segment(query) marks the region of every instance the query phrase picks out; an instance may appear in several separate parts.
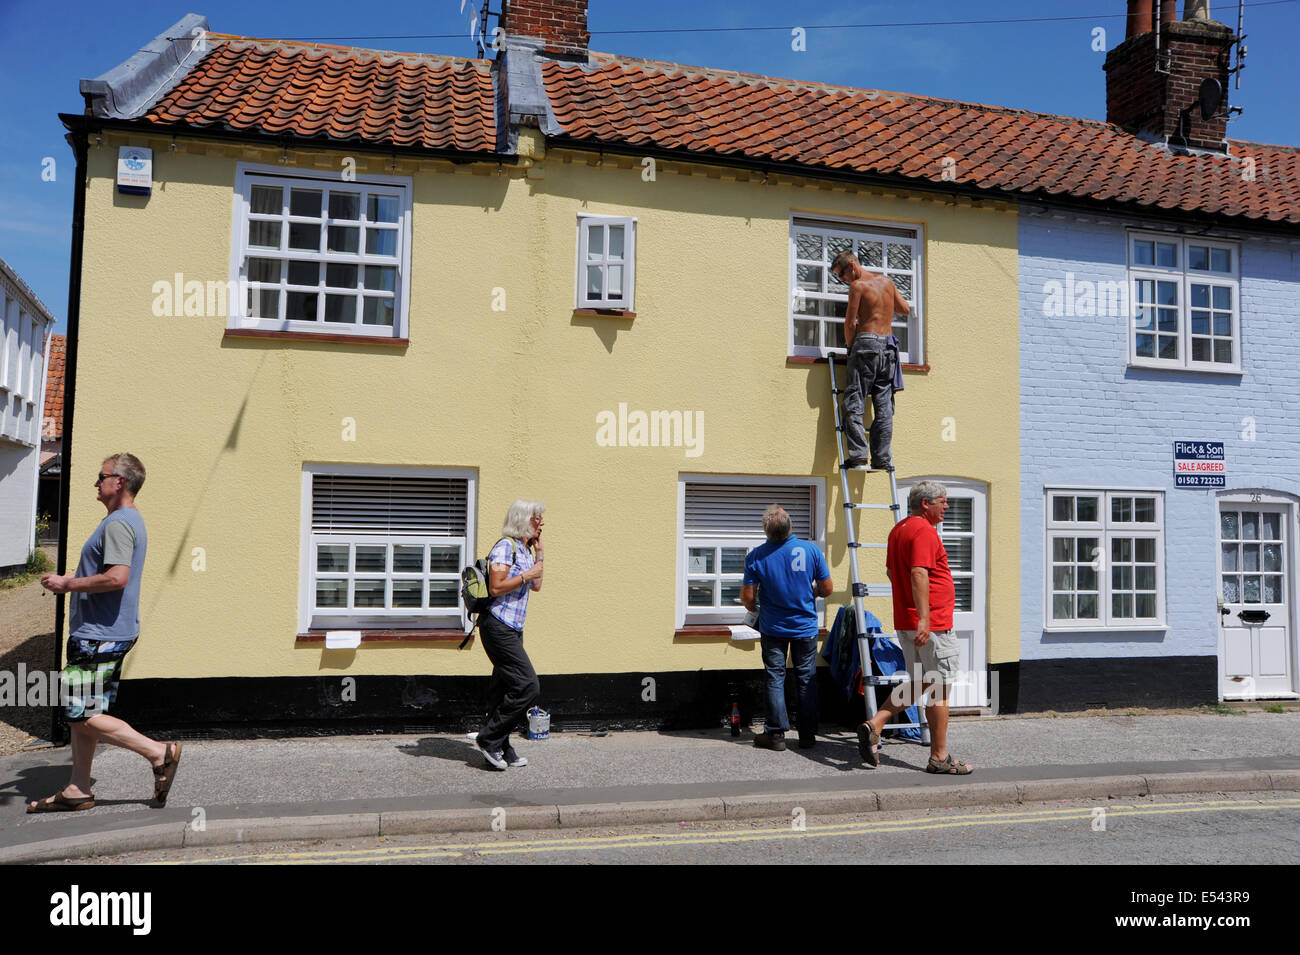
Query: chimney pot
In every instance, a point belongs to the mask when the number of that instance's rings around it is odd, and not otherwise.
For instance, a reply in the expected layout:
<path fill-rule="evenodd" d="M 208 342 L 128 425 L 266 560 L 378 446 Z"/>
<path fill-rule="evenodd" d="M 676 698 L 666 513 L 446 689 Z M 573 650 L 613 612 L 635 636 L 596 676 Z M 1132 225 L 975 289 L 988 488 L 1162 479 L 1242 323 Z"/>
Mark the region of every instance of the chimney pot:
<path fill-rule="evenodd" d="M 1128 8 L 1126 38 L 1152 32 L 1153 28 L 1152 13 L 1153 0 L 1128 0 Z"/>
<path fill-rule="evenodd" d="M 1133 132 L 1176 144 L 1206 149 L 1223 149 L 1227 130 L 1227 113 L 1222 107 L 1211 117 L 1203 117 L 1198 107 L 1200 86 L 1207 80 L 1215 79 L 1223 90 L 1227 90 L 1229 54 L 1234 38 L 1231 28 L 1199 16 L 1208 16 L 1207 3 L 1188 2 L 1184 9 L 1190 18 L 1182 21 L 1169 19 L 1174 10 L 1174 0 L 1160 0 L 1158 35 L 1154 33 L 1135 33 L 1107 54 L 1105 68 L 1107 76 L 1107 121 Z M 1152 3 L 1129 2 L 1131 30 L 1144 26 L 1132 18 L 1153 11 Z"/>

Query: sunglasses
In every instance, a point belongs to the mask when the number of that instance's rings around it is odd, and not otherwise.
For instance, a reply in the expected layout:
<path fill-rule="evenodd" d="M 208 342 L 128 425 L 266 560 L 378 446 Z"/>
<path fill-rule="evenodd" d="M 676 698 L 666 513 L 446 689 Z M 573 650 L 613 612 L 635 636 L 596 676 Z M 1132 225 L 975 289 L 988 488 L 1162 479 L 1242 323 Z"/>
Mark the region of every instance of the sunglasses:
<path fill-rule="evenodd" d="M 113 477 L 121 477 L 120 475 L 114 474 L 109 474 L 99 473 L 97 479 L 95 483 L 97 485 L 101 483 L 106 479 Z"/>

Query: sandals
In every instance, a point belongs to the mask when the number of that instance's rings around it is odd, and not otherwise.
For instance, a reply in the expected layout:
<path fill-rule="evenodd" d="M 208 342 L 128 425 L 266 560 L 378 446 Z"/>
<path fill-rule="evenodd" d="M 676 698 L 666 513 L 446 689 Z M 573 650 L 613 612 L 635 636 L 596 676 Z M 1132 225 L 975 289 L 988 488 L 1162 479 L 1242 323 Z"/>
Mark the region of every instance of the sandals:
<path fill-rule="evenodd" d="M 168 794 L 172 786 L 184 745 L 180 743 L 167 743 L 166 757 L 162 766 L 152 768 L 155 781 L 155 788 L 154 799 L 160 807 L 165 806 Z"/>
<path fill-rule="evenodd" d="M 45 799 L 28 804 L 26 811 L 30 814 L 54 812 L 72 812 L 93 809 L 95 805 L 95 798 L 93 793 L 86 797 L 70 798 L 60 792 Z"/>
<path fill-rule="evenodd" d="M 969 774 L 973 771 L 972 767 L 957 760 L 949 753 L 944 760 L 937 760 L 931 755 L 926 768 L 926 772 L 940 774 L 964 775 Z"/>
<path fill-rule="evenodd" d="M 880 742 L 880 735 L 876 733 L 869 723 L 864 722 L 858 728 L 859 750 L 860 755 L 866 764 L 872 767 L 878 767 L 880 763 L 878 749 Z"/>

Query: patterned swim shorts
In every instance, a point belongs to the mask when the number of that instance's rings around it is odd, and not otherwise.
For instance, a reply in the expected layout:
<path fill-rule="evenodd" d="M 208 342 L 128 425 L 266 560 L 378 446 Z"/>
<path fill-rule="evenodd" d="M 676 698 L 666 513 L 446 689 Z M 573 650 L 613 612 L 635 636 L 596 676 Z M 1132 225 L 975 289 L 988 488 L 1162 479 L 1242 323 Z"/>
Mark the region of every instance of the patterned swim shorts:
<path fill-rule="evenodd" d="M 124 658 L 136 641 L 102 641 L 90 639 L 70 638 L 66 646 L 67 662 L 61 673 L 60 693 L 66 719 L 70 722 L 81 722 L 97 715 L 107 713 L 115 701 Z"/>

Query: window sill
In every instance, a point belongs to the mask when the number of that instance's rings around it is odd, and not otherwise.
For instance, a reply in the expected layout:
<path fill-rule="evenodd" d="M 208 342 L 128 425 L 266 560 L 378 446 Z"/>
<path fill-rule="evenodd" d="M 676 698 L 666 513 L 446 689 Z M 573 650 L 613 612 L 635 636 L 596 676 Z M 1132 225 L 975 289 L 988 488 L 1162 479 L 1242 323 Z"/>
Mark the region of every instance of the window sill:
<path fill-rule="evenodd" d="M 572 313 L 576 316 L 590 316 L 620 318 L 636 318 L 636 312 L 622 309 L 588 308 L 575 308 Z"/>
<path fill-rule="evenodd" d="M 708 624 L 704 625 L 687 625 L 674 631 L 674 638 L 700 638 L 723 637 L 730 639 L 732 635 L 728 625 L 722 624 Z M 829 632 L 824 628 L 819 628 L 818 633 L 819 638 L 825 637 Z M 742 625 L 738 622 L 736 626 Z"/>
<path fill-rule="evenodd" d="M 1127 367 L 1133 369 L 1173 372 L 1182 372 L 1196 374 L 1205 374 L 1227 376 L 1244 376 L 1244 371 L 1240 367 L 1224 368 L 1217 368 L 1159 363 L 1152 363 L 1129 360 Z"/>
<path fill-rule="evenodd" d="M 380 336 L 286 331 L 276 331 L 260 329 L 228 328 L 224 331 L 223 339 L 271 339 L 283 341 L 339 343 L 394 346 L 404 348 L 409 345 L 409 339 Z"/>
<path fill-rule="evenodd" d="M 1149 624 L 1128 626 L 1115 624 L 1110 626 L 1078 627 L 1044 626 L 1044 633 L 1059 635 L 1076 634 L 1082 636 L 1095 635 L 1113 635 L 1117 633 L 1156 632 L 1166 632 L 1169 628 L 1167 624 Z"/>
<path fill-rule="evenodd" d="M 797 356 L 787 356 L 787 365 L 803 365 L 824 364 L 828 362 L 827 357 Z M 912 372 L 927 373 L 931 371 L 930 364 L 911 364 L 905 363 L 900 366 L 904 372 Z M 836 356 L 842 360 L 846 360 L 846 356 Z"/>
<path fill-rule="evenodd" d="M 362 629 L 361 643 L 381 643 L 406 642 L 417 643 L 440 642 L 460 642 L 465 636 L 464 631 L 457 629 Z M 296 643 L 300 645 L 325 644 L 327 630 L 321 629 L 314 629 L 296 635 Z"/>

